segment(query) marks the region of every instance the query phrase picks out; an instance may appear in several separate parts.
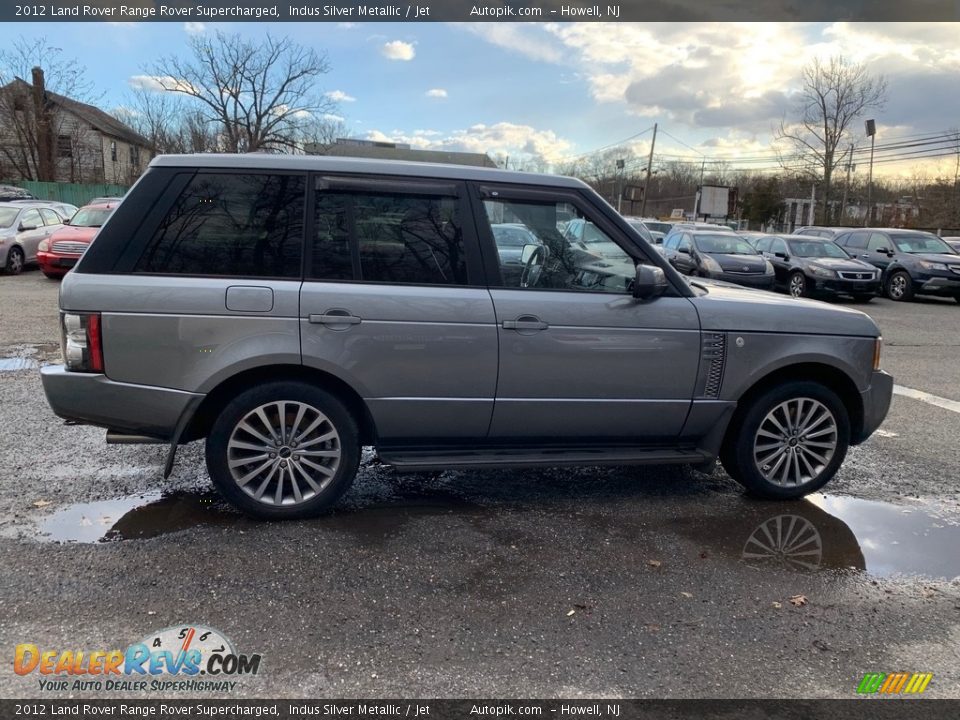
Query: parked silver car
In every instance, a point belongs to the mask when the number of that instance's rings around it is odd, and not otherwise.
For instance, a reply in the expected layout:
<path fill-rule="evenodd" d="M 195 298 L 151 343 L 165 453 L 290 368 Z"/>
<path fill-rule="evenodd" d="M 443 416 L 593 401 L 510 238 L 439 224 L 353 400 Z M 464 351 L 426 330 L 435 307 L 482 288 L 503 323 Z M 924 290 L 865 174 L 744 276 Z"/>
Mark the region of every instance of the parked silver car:
<path fill-rule="evenodd" d="M 221 493 L 243 511 L 261 518 L 314 516 L 334 504 L 355 479 L 362 445 L 375 445 L 382 460 L 402 470 L 519 466 L 688 463 L 709 471 L 719 456 L 728 472 L 756 496 L 798 498 L 823 486 L 837 472 L 850 444 L 862 442 L 881 424 L 891 400 L 892 378 L 880 370 L 881 341 L 876 323 L 858 311 L 683 277 L 586 184 L 574 179 L 479 168 L 344 158 L 259 155 L 158 156 L 60 287 L 64 364 L 41 369 L 47 399 L 58 416 L 107 428 L 107 441 L 168 443 L 167 475 L 179 444 L 205 437 L 208 472 Z M 533 240 L 521 249 L 522 272 L 502 273 L 495 225 L 522 226 Z M 605 253 L 589 252 L 558 230 L 578 219 L 590 225 Z"/>
<path fill-rule="evenodd" d="M 63 226 L 63 218 L 41 201 L 35 202 L 12 201 L 0 203 L 0 268 L 9 274 L 19 274 L 27 264 L 36 262 L 38 245 L 53 232 Z"/>

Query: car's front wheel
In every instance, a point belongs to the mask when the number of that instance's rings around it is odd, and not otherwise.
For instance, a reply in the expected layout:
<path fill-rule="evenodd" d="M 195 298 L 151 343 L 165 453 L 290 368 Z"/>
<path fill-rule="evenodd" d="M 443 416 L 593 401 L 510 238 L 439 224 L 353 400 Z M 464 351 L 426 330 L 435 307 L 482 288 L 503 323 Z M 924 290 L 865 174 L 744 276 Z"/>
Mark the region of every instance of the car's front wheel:
<path fill-rule="evenodd" d="M 214 422 L 206 442 L 207 467 L 214 484 L 233 505 L 247 514 L 263 519 L 289 519 L 315 516 L 332 506 L 352 484 L 359 465 L 360 447 L 357 423 L 345 405 L 334 395 L 316 386 L 301 382 L 282 381 L 257 386 L 240 394 L 225 407 Z"/>
<path fill-rule="evenodd" d="M 849 416 L 840 398 L 830 389 L 818 383 L 807 381 L 795 381 L 770 389 L 755 399 L 736 417 L 728 435 L 721 457 L 724 466 L 728 473 L 754 495 L 770 499 L 792 499 L 802 497 L 819 489 L 831 479 L 844 460 L 849 444 L 850 433 Z"/>
<path fill-rule="evenodd" d="M 888 298 L 894 301 L 908 301 L 912 299 L 914 294 L 910 276 L 906 271 L 899 270 L 891 274 L 887 279 L 885 286 L 885 291 Z"/>

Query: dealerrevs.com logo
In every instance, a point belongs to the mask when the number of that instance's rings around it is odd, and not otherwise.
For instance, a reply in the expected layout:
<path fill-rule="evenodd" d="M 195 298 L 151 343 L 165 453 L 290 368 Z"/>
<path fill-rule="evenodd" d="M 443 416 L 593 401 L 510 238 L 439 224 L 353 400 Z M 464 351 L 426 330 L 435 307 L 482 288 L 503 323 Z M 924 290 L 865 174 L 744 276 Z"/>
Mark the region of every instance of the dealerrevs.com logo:
<path fill-rule="evenodd" d="M 913 673 L 900 672 L 896 673 L 866 673 L 857 689 L 857 694 L 902 695 L 908 695 L 921 694 L 925 691 L 933 676 L 932 673 Z"/>
<path fill-rule="evenodd" d="M 67 650 L 43 649 L 32 643 L 17 644 L 14 656 L 14 672 L 20 676 L 38 675 L 39 690 L 44 691 L 195 691 L 232 692 L 238 684 L 234 677 L 257 674 L 260 668 L 261 654 L 239 654 L 229 639 L 217 630 L 200 625 L 171 626 L 153 633 L 123 650 Z"/>

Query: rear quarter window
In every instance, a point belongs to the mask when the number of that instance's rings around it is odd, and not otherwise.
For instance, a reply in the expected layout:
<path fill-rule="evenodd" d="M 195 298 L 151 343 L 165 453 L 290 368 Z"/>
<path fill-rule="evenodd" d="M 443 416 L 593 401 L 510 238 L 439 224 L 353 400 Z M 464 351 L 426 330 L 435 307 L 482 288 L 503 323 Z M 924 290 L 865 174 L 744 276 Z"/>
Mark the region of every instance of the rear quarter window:
<path fill-rule="evenodd" d="M 276 278 L 300 278 L 304 230 L 305 176 L 261 173 L 199 173 L 191 179 L 157 227 L 134 268 L 135 273 Z"/>

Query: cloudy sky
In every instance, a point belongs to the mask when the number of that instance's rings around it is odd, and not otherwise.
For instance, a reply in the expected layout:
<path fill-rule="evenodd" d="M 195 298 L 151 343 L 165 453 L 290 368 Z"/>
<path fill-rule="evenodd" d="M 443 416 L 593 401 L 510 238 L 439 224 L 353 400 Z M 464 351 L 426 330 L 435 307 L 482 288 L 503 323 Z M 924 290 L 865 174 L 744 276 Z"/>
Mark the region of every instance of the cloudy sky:
<path fill-rule="evenodd" d="M 888 77 L 889 89 L 887 107 L 875 112 L 878 145 L 924 138 L 960 127 L 960 23 L 794 24 L 789 23 L 559 24 L 472 23 L 459 25 L 398 23 L 204 24 L 195 23 L 18 25 L 27 38 L 43 37 L 86 66 L 106 108 L 121 106 L 131 83 L 143 82 L 145 67 L 158 56 L 186 53 L 189 34 L 222 30 L 256 38 L 269 30 L 328 53 L 332 69 L 324 82 L 352 136 L 408 142 L 418 147 L 479 151 L 511 158 L 511 164 L 533 156 L 554 164 L 626 140 L 640 155 L 648 152 L 652 125 L 658 122 L 657 161 L 729 158 L 733 167 L 774 168 L 770 131 L 791 108 L 801 66 L 812 58 L 842 54 Z M 917 170 L 953 175 L 954 155 L 940 158 L 877 163 L 876 173 L 909 174 Z M 910 150 L 878 152 L 877 160 L 892 160 Z M 917 153 L 936 152 L 922 145 Z"/>

